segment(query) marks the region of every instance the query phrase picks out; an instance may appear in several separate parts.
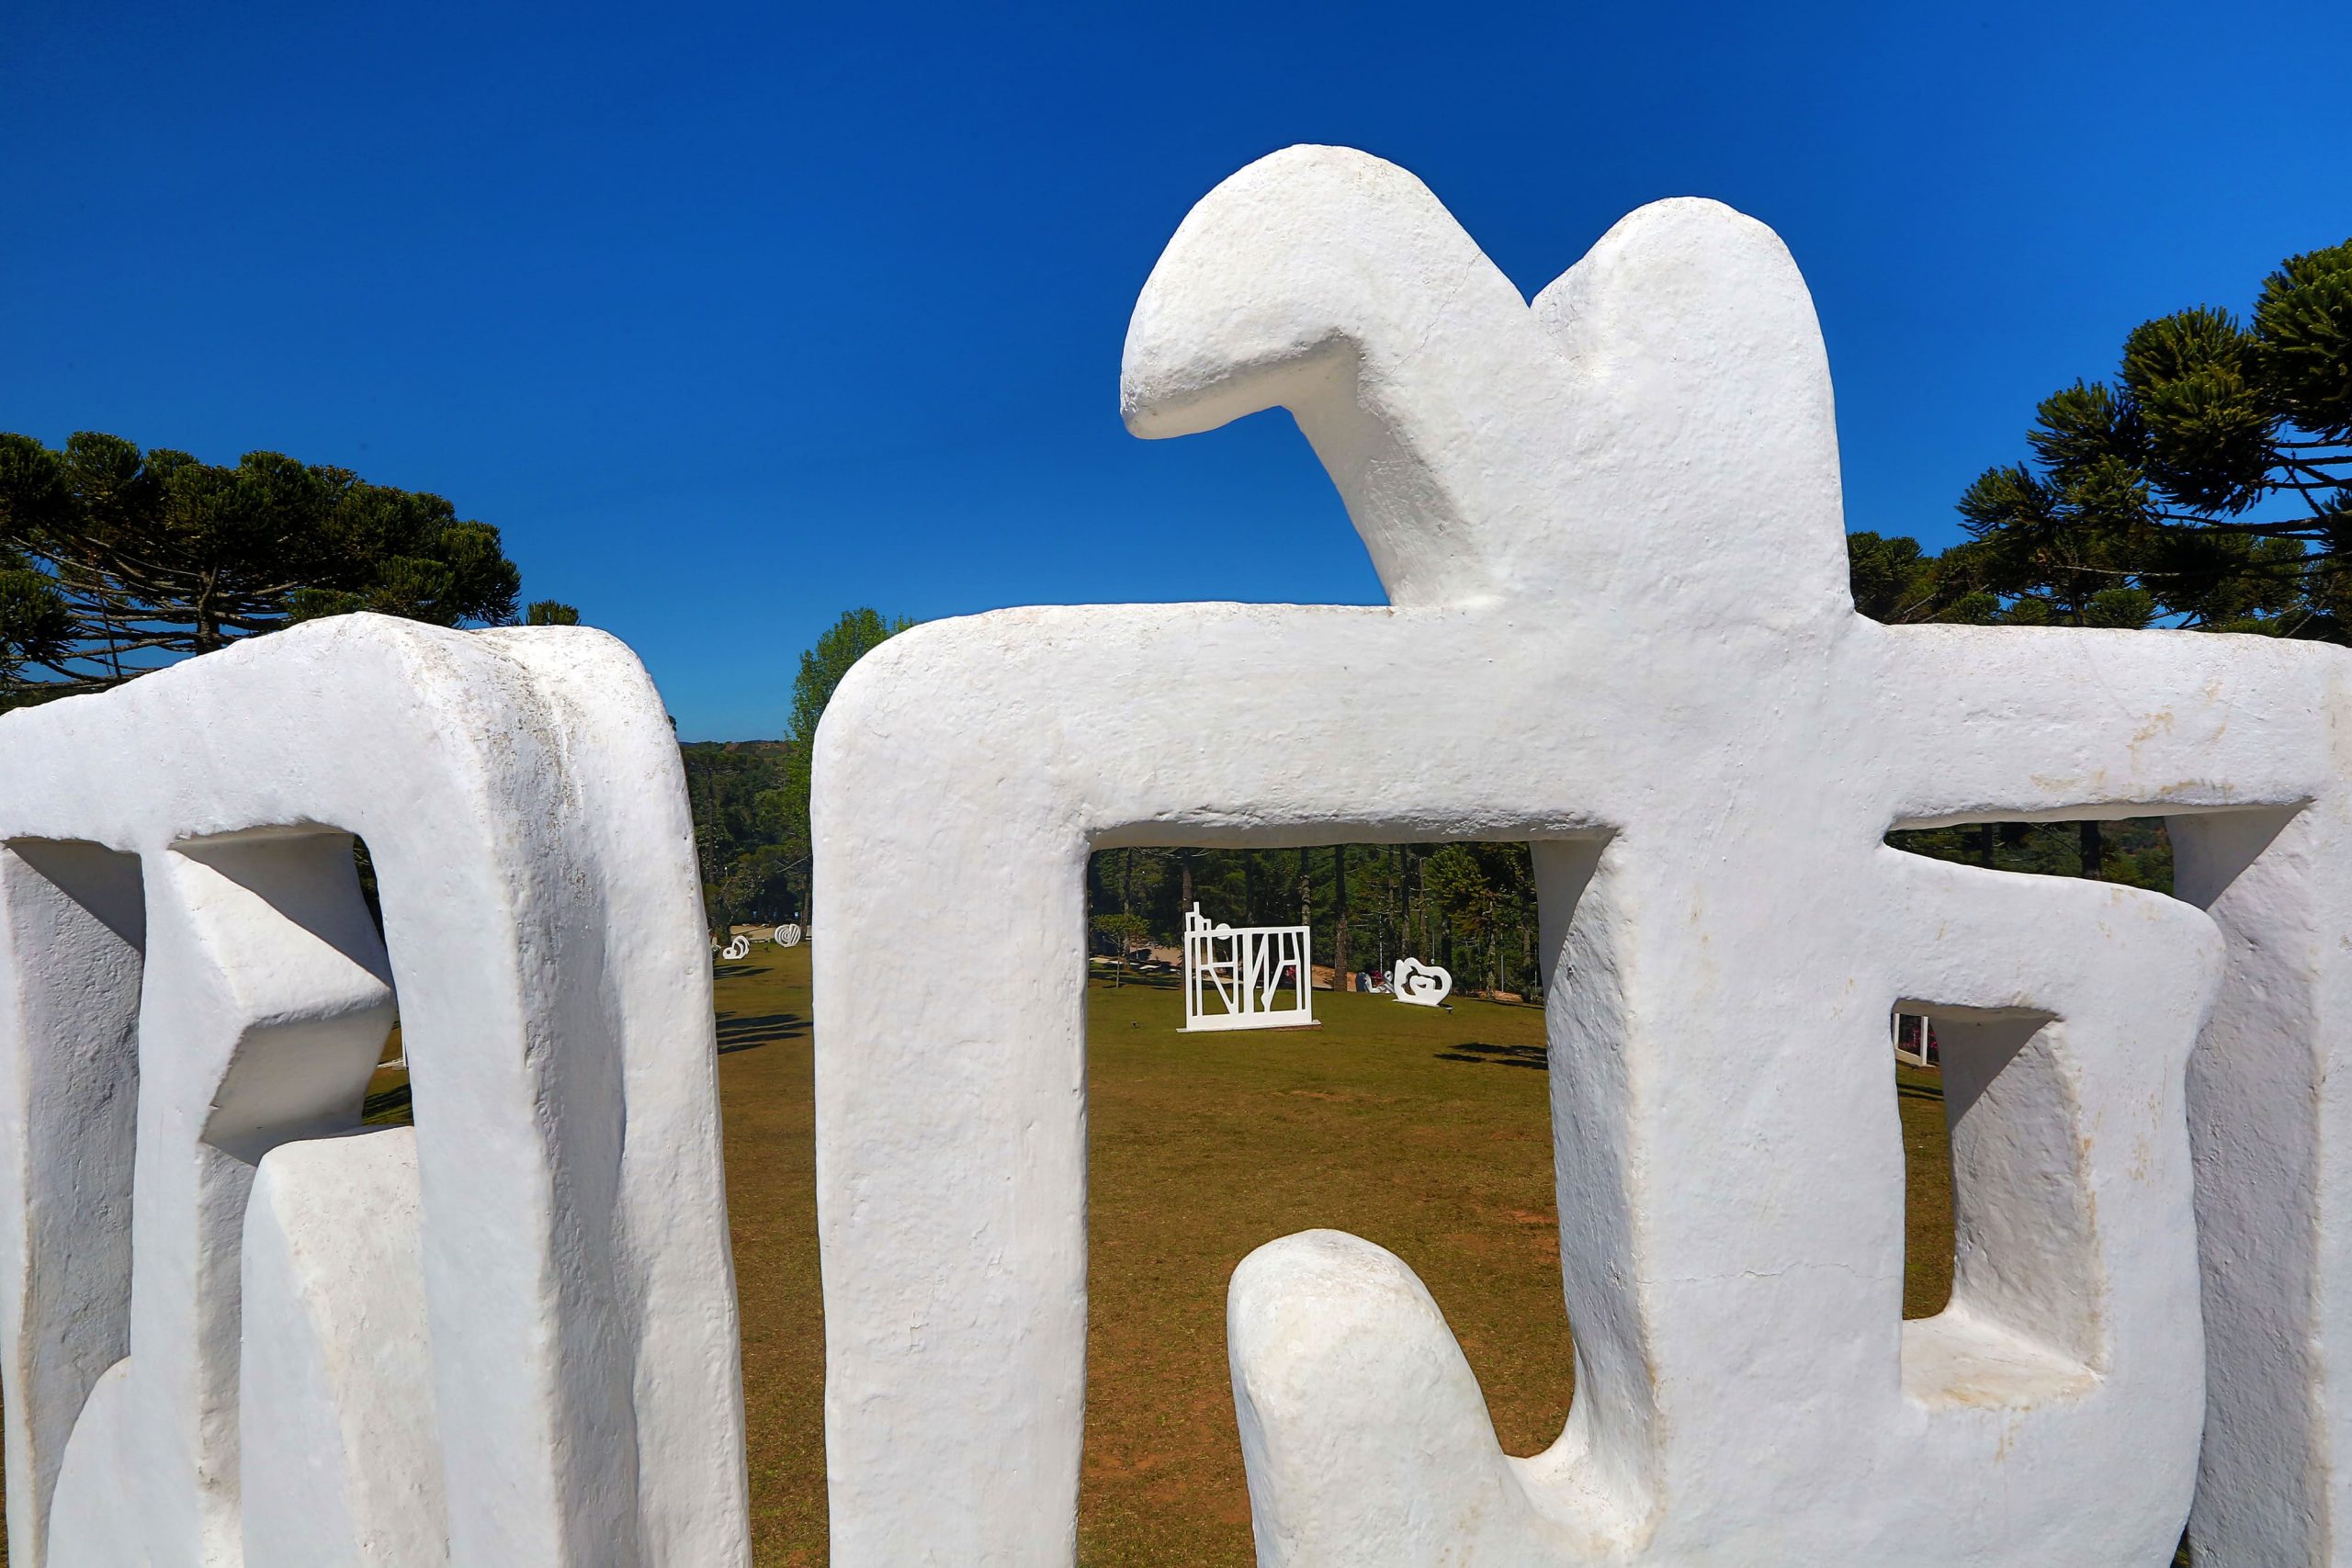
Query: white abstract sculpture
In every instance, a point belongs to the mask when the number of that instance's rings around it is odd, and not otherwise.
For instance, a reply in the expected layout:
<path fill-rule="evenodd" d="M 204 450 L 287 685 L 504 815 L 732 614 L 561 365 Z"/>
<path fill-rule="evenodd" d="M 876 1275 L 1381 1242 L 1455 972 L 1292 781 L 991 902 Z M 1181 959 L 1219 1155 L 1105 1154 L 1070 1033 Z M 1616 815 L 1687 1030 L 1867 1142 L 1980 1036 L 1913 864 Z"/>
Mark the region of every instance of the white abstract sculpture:
<path fill-rule="evenodd" d="M 803 939 L 802 928 L 796 923 L 775 926 L 772 935 L 772 940 L 775 945 L 786 947 L 797 946 Z"/>
<path fill-rule="evenodd" d="M 1923 1067 L 1934 1065 L 1928 1055 L 1933 1032 L 1933 1020 L 1923 1016 L 1909 1018 L 1912 1046 L 1906 1050 L 1905 1040 L 1906 1015 L 1896 1013 L 1890 1016 L 1891 1034 L 1896 1056 L 1900 1059 Z"/>
<path fill-rule="evenodd" d="M 1405 1003 L 1431 1007 L 1441 1006 L 1450 993 L 1453 981 L 1449 971 L 1440 966 L 1423 964 L 1410 957 L 1399 960 L 1395 969 L 1392 983 L 1396 999 Z"/>
<path fill-rule="evenodd" d="M 1185 916 L 1183 981 L 1187 1032 L 1312 1026 L 1311 928 L 1304 927 L 1238 928 L 1207 921 L 1195 905 Z M 1291 993 L 1288 1005 L 1278 1005 L 1285 989 Z M 1216 1009 L 1206 1006 L 1210 997 L 1216 998 Z"/>
<path fill-rule="evenodd" d="M 738 933 L 731 937 L 720 953 L 721 959 L 728 962 L 741 961 L 748 957 L 751 950 L 751 941 L 748 935 Z"/>
<path fill-rule="evenodd" d="M 717 1137 L 709 985 L 679 757 L 659 698 L 627 649 L 598 632 L 569 628 L 459 633 L 365 615 L 303 626 L 90 695 L 0 716 L 0 1376 L 5 1376 L 9 1551 L 27 1568 L 749 1562 L 733 1294 Z M 416 1128 L 360 1131 L 358 1110 L 396 1001 L 415 1091 Z M 350 845 L 363 835 L 381 881 L 382 941 L 361 901 Z"/>
<path fill-rule="evenodd" d="M 2171 1551 L 2204 1453 L 2199 1561 L 2306 1564 L 2352 1553 L 2352 1402 L 2328 1369 L 2351 1362 L 2350 1100 L 2335 1044 L 2352 1000 L 2339 649 L 2193 634 L 1877 626 L 1849 602 L 1829 378 L 1807 291 L 1772 233 L 1713 202 L 1672 200 L 1634 212 L 1530 305 L 1410 175 L 1358 152 L 1303 147 L 1244 169 L 1190 214 L 1143 291 L 1127 341 L 1122 401 L 1134 431 L 1172 436 L 1285 405 L 1337 483 L 1391 598 L 1385 608 L 1220 604 L 1021 610 L 918 626 L 862 660 L 831 704 L 816 745 L 819 899 L 833 913 L 815 969 L 831 1551 L 838 1565 L 1069 1562 L 1079 1470 L 1086 1302 L 1083 868 L 1090 851 L 1136 843 L 1262 845 L 1468 836 L 1532 840 L 1544 917 L 1564 1277 L 1577 1366 L 1568 1429 L 1544 1455 L 1507 1459 L 1439 1311 L 1403 1263 L 1368 1243 L 1318 1232 L 1262 1248 L 1232 1280 L 1230 1349 L 1262 1564 L 2157 1564 Z M 2170 813 L 2183 898 L 1930 863 L 1882 845 L 1897 825 Z M 1944 1314 L 1902 1322 L 1903 1168 L 1885 1021 L 1896 1005 L 1936 1019 L 1952 1115 L 1959 1274 Z M 2183 1068 L 2209 1015 L 2192 1078 L 2214 1395 L 2205 1404 Z M 1130 694 L 1178 667 L 1189 679 L 1153 705 Z"/>

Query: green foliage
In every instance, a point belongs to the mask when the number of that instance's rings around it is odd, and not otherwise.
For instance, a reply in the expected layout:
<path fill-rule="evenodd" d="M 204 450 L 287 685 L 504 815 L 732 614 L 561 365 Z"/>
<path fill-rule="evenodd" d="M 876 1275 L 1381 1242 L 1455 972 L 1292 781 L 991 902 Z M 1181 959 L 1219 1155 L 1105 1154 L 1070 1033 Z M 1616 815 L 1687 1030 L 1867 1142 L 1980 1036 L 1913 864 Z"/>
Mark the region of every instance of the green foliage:
<path fill-rule="evenodd" d="M 1934 576 L 1929 560 L 1916 539 L 1904 536 L 1884 537 L 1871 531 L 1849 535 L 1849 578 L 1852 595 L 1860 613 L 1888 624 L 1899 624 L 1910 619 L 1916 607 L 1933 599 Z"/>
<path fill-rule="evenodd" d="M 492 525 L 458 517 L 447 500 L 365 482 L 348 469 L 303 464 L 276 453 L 249 452 L 233 466 L 215 466 L 167 448 L 144 451 L 116 436 L 82 432 L 56 451 L 26 435 L 0 434 L 0 673 L 18 701 L 111 685 L 165 662 L 317 616 L 364 609 L 447 626 L 513 623 L 520 578 Z"/>
<path fill-rule="evenodd" d="M 803 656 L 795 686 L 791 733 L 785 740 L 688 744 L 682 746 L 707 912 L 714 931 L 724 931 L 729 924 L 809 918 L 813 855 L 808 818 L 810 740 L 836 686 L 859 657 L 913 622 L 883 617 L 870 608 L 845 612 Z"/>
<path fill-rule="evenodd" d="M 714 932 L 723 932 L 733 923 L 782 920 L 802 916 L 807 910 L 808 856 L 805 836 L 795 833 L 783 805 L 797 748 L 786 741 L 689 742 L 681 746 L 707 916 Z"/>
<path fill-rule="evenodd" d="M 2352 441 L 2352 240 L 2343 244 L 2290 258 L 2267 279 L 2255 312 L 2258 373 L 2267 399 L 2286 420 L 2321 438 L 2337 442 Z"/>
<path fill-rule="evenodd" d="M 869 606 L 843 612 L 802 656 L 795 681 L 789 735 L 794 746 L 784 783 L 786 831 L 803 844 L 812 842 L 809 815 L 813 744 L 821 717 L 840 682 L 856 661 L 889 637 L 916 624 L 903 617 L 885 617 Z"/>
<path fill-rule="evenodd" d="M 2080 822 L 2009 822 L 1892 832 L 1885 840 L 1893 847 L 1935 859 L 2010 872 L 2078 877 L 2090 874 L 2086 860 L 2093 853 Z M 2107 821 L 2095 826 L 2097 879 L 2171 894 L 2174 886 L 2173 855 L 2166 826 L 2161 817 Z"/>
<path fill-rule="evenodd" d="M 1099 939 L 1098 945 L 1106 945 L 1118 960 L 1117 974 L 1123 977 L 1127 972 L 1130 956 L 1136 948 L 1148 944 L 1151 934 L 1148 923 L 1143 917 L 1129 913 L 1111 913 L 1094 916 L 1091 925 Z"/>
<path fill-rule="evenodd" d="M 27 663 L 44 663 L 62 658 L 71 643 L 74 628 L 73 612 L 52 581 L 20 552 L 0 546 L 0 682 L 15 682 Z"/>
<path fill-rule="evenodd" d="M 1991 468 L 1966 488 L 1958 503 L 1970 542 L 1940 558 L 1941 601 L 1959 618 L 2031 624 L 2141 627 L 2154 625 L 2352 641 L 2352 241 L 2284 261 L 2265 283 L 2249 327 L 2229 310 L 2202 305 L 2143 323 L 2127 335 L 2113 382 L 2078 382 L 2044 399 L 2026 436 L 2030 460 Z M 1865 549 L 1856 547 L 1857 604 L 1887 620 L 1884 596 L 1864 603 Z"/>
<path fill-rule="evenodd" d="M 1962 549 L 1929 557 L 1912 537 L 1865 531 L 1849 534 L 1849 585 L 1858 611 L 1884 624 L 1952 623 L 1987 624 L 1999 617 L 2000 601 L 1976 585 L 1967 553 Z"/>
<path fill-rule="evenodd" d="M 526 625 L 534 626 L 577 626 L 581 623 L 580 612 L 572 605 L 554 600 L 542 600 L 531 603 L 526 609 L 524 619 Z"/>
<path fill-rule="evenodd" d="M 805 747 L 813 741 L 820 720 L 840 682 L 857 660 L 890 637 L 916 624 L 903 617 L 886 618 L 868 606 L 844 612 L 819 638 L 814 647 L 803 652 L 795 683 L 789 736 Z"/>

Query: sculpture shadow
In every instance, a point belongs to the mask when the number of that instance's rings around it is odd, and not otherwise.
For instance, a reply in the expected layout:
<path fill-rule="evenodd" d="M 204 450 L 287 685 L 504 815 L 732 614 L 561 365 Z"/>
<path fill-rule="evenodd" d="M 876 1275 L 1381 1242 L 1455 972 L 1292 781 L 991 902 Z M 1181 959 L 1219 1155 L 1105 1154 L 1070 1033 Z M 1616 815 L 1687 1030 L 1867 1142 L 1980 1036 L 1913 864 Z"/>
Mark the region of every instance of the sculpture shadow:
<path fill-rule="evenodd" d="M 1532 1044 L 1493 1044 L 1478 1043 L 1464 1043 L 1449 1050 L 1433 1054 L 1435 1059 L 1504 1066 L 1548 1071 L 1548 1053 L 1545 1046 Z"/>
<path fill-rule="evenodd" d="M 396 1126 L 413 1125 L 413 1108 L 410 1084 L 403 1082 L 380 1092 L 368 1095 L 363 1101 L 360 1119 L 364 1126 Z"/>
<path fill-rule="evenodd" d="M 785 1012 L 747 1016 L 720 1012 L 717 1021 L 718 1054 L 752 1049 L 780 1041 L 806 1038 L 808 1032 L 807 1021 L 796 1013 Z"/>

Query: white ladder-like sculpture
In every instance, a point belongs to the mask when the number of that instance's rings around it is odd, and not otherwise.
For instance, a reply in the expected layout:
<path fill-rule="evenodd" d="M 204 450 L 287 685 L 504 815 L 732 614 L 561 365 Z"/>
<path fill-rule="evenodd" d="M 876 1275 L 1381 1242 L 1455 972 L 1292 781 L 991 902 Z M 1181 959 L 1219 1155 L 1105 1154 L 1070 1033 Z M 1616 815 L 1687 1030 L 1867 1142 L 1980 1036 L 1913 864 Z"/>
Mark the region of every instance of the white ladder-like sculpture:
<path fill-rule="evenodd" d="M 1193 1032 L 1312 1026 L 1311 928 L 1306 926 L 1250 928 L 1208 922 L 1196 905 L 1186 912 L 1183 978 L 1186 1008 L 1185 1030 Z M 1291 994 L 1288 1006 L 1276 1006 L 1286 989 Z M 1205 1004 L 1213 995 L 1220 1005 L 1213 1010 Z"/>

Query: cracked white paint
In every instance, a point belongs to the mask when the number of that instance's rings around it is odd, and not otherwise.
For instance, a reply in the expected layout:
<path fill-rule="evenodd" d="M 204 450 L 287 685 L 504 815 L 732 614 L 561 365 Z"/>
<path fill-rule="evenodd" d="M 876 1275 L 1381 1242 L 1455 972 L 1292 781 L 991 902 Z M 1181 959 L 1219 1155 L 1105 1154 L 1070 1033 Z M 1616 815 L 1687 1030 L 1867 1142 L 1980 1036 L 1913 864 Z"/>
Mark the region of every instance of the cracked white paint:
<path fill-rule="evenodd" d="M 573 627 L 459 634 L 365 615 L 304 626 L 87 696 L 0 716 L 0 1376 L 5 1376 L 10 1552 L 28 1568 L 322 1568 L 325 1565 L 748 1563 L 739 1371 L 714 1091 L 710 984 L 678 752 L 657 695 L 625 648 Z M 416 1105 L 416 1130 L 356 1132 L 361 1099 L 391 1023 L 395 992 Z M 380 880 L 385 939 L 379 942 L 353 872 L 352 834 L 365 838 Z"/>
<path fill-rule="evenodd" d="M 1543 1455 L 1506 1458 L 1439 1309 L 1400 1258 L 1324 1231 L 1262 1247 L 1232 1280 L 1231 1358 L 1261 1560 L 1267 1564 L 2152 1564 L 2169 1560 L 2206 1448 L 2199 1562 L 2308 1564 L 2335 1551 L 2345 1414 L 2327 1413 L 2324 1364 L 2349 1296 L 2323 1133 L 2345 1112 L 2324 1089 L 2343 979 L 2340 650 L 2206 635 L 1875 626 L 1849 600 L 1829 377 L 1807 290 L 1770 231 L 1713 202 L 1673 200 L 1637 210 L 1530 305 L 1409 175 L 1347 150 L 1298 147 L 1245 168 L 1186 218 L 1141 296 L 1126 344 L 1122 405 L 1138 434 L 1176 435 L 1286 406 L 1333 478 L 1389 593 L 1387 608 L 1202 604 L 1020 610 L 926 625 L 882 645 L 843 682 L 817 738 L 819 1145 L 832 1559 L 854 1568 L 1072 1560 L 1086 1314 L 1082 864 L 1119 844 L 1529 839 L 1544 902 L 1563 1270 L 1578 1389 L 1566 1431 Z M 2172 813 L 2190 900 L 1928 863 L 1882 847 L 1893 825 Z M 1936 1017 L 1951 1090 L 1962 1254 L 1951 1309 L 1902 1323 L 1902 1170 L 1885 1020 L 1893 1007 Z M 2211 1012 L 2196 1072 L 2217 1394 L 2206 1414 L 2183 1073 Z"/>

